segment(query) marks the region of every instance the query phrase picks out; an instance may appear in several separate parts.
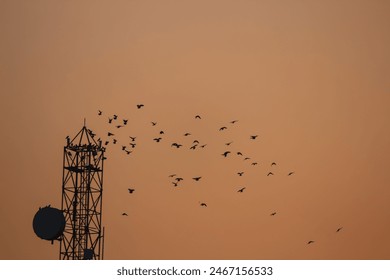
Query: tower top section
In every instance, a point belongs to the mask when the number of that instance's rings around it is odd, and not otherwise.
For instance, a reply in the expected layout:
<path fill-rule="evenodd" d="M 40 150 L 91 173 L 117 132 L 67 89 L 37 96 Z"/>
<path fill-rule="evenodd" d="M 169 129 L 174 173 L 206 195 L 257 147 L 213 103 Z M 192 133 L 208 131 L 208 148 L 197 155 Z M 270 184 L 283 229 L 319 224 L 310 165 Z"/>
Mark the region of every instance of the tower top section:
<path fill-rule="evenodd" d="M 69 135 L 66 137 L 67 143 L 67 148 L 72 149 L 89 149 L 87 150 L 93 149 L 91 150 L 103 149 L 102 147 L 102 143 L 100 139 L 99 138 L 97 142 L 94 138 L 96 135 L 92 130 L 87 128 L 84 121 L 84 125 L 82 128 L 76 135 L 72 140 Z"/>

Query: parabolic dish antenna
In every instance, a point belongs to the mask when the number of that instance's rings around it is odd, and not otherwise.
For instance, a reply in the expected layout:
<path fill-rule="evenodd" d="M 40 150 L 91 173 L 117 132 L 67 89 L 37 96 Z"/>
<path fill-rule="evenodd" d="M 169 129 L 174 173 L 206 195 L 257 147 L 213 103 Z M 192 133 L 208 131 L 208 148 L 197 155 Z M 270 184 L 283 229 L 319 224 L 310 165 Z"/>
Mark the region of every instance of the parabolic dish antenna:
<path fill-rule="evenodd" d="M 33 221 L 33 228 L 36 235 L 42 239 L 52 241 L 58 239 L 62 235 L 65 228 L 65 224 L 66 224 L 64 216 L 62 211 L 58 209 L 47 206 L 48 207 L 40 208 L 35 215 Z"/>

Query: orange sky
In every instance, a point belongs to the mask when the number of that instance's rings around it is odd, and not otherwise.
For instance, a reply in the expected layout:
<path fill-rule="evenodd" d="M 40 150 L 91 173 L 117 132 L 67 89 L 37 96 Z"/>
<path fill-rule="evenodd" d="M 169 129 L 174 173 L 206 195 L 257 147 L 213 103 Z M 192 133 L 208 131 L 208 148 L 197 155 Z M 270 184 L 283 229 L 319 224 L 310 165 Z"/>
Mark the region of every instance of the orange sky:
<path fill-rule="evenodd" d="M 85 116 L 89 128 L 105 139 L 107 131 L 117 133 L 118 145 L 108 144 L 104 176 L 103 217 L 106 233 L 104 257 L 108 259 L 390 259 L 390 192 L 389 185 L 390 125 L 390 52 L 390 3 L 384 1 L 149 1 L 0 1 L 0 105 L 1 144 L 0 259 L 58 259 L 59 245 L 40 240 L 32 231 L 32 220 L 39 207 L 49 204 L 55 207 L 61 206 L 62 158 L 66 135 L 74 136 L 81 128 Z M 106 122 L 114 114 L 130 120 L 126 128 L 117 129 Z M 129 157 L 121 151 L 121 144 L 128 145 L 130 135 L 137 136 L 137 146 Z M 184 178 L 179 187 L 174 189 L 168 176 L 174 172 Z M 194 138 L 207 145 L 204 149 L 189 150 Z M 152 142 L 160 130 L 166 131 L 161 143 Z M 176 149 L 170 147 L 172 142 L 183 143 L 183 148 Z M 247 161 L 236 155 L 237 150 L 252 159 Z M 226 149 L 233 152 L 226 158 L 220 156 Z M 131 196 L 126 190 L 130 187 L 137 189 Z M 142 110 L 135 109 L 138 103 L 146 104 Z M 200 207 L 198 202 L 207 202 L 208 208 Z M 247 187 L 243 193 L 237 193 L 238 187 Z M 260 135 L 255 141 L 248 138 L 255 134 Z M 202 175 L 199 183 L 190 179 Z M 228 126 L 227 131 L 217 131 L 222 126 Z M 103 116 L 97 116 L 97 109 L 103 110 Z M 196 114 L 203 116 L 201 120 L 193 119 Z M 295 171 L 294 176 L 286 176 L 289 171 Z M 245 172 L 241 178 L 237 174 L 240 170 Z M 269 170 L 276 175 L 267 177 Z M 232 126 L 229 121 L 240 120 Z M 184 138 L 186 131 L 193 135 Z M 269 166 L 274 160 L 278 166 Z M 316 240 L 307 246 L 307 240 Z"/>

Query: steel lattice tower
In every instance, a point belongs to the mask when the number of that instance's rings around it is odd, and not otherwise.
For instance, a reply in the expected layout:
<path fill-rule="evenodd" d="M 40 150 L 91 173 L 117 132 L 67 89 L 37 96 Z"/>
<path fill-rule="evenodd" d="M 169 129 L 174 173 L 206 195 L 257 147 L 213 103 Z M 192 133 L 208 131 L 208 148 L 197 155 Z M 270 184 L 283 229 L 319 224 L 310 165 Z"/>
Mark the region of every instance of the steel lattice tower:
<path fill-rule="evenodd" d="M 68 135 L 66 146 L 64 147 L 63 164 L 62 199 L 61 207 L 66 221 L 65 229 L 60 244 L 60 259 L 71 259 L 75 260 L 90 259 L 103 259 L 104 243 L 104 227 L 102 231 L 102 205 L 103 183 L 103 163 L 105 159 L 104 155 L 105 149 L 102 145 L 99 139 L 98 144 L 94 139 L 95 134 L 89 129 L 85 125 L 72 140 Z"/>

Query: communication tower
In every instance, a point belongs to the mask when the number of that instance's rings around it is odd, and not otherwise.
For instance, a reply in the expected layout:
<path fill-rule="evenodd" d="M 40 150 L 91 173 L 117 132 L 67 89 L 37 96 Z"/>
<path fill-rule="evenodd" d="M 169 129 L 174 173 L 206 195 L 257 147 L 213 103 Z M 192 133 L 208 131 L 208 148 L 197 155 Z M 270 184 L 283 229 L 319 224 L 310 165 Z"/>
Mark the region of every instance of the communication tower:
<path fill-rule="evenodd" d="M 103 164 L 105 159 L 104 154 L 105 150 L 100 140 L 94 141 L 95 134 L 84 125 L 82 128 L 72 140 L 68 135 L 66 146 L 64 146 L 63 161 L 62 196 L 61 210 L 65 219 L 65 224 L 63 232 L 60 238 L 60 253 L 59 258 L 77 260 L 94 259 L 98 260 L 103 259 L 104 245 L 104 226 L 102 229 L 102 206 L 103 184 Z"/>

